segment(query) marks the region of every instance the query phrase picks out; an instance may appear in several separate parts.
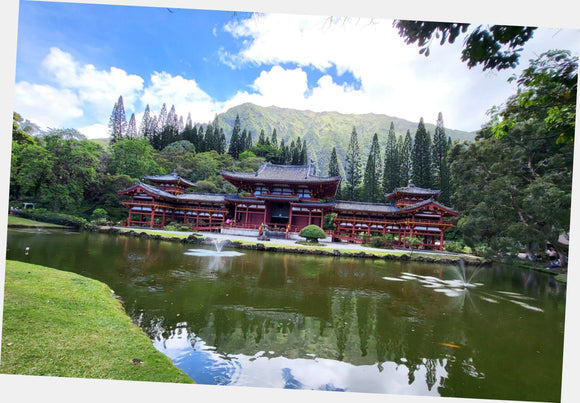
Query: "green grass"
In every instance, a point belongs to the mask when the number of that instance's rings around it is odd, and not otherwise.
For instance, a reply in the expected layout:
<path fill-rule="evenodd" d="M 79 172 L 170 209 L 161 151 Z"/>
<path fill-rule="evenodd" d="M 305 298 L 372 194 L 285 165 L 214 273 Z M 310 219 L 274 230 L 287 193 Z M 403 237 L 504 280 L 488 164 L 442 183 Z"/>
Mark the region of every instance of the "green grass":
<path fill-rule="evenodd" d="M 122 229 L 121 228 L 120 233 L 124 234 L 132 231 L 136 233 L 143 233 L 143 232 L 150 235 L 159 235 L 164 238 L 175 238 L 184 239 L 188 237 L 188 236 L 192 234 L 192 232 L 186 232 L 182 233 L 170 234 L 165 232 L 153 230 L 148 230 L 135 228 L 131 228 L 129 229 Z"/>
<path fill-rule="evenodd" d="M 8 226 L 29 227 L 57 228 L 67 228 L 67 227 L 55 224 L 35 221 L 25 218 L 14 216 L 8 215 Z"/>
<path fill-rule="evenodd" d="M 100 282 L 72 273 L 20 262 L 7 261 L 5 276 L 5 290 L 0 373 L 11 374 L 104 379 L 192 383 L 191 379 L 173 365 L 170 359 L 157 351 L 145 333 L 130 320 L 108 286 Z M 133 364 L 133 359 L 142 360 L 140 364 Z"/>

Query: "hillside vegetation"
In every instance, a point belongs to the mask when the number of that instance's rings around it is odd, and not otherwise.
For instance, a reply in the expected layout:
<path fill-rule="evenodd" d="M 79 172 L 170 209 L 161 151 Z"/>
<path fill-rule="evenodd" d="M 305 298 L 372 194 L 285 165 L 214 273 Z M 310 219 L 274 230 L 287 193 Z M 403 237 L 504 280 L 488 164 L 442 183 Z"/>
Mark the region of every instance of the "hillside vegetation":
<path fill-rule="evenodd" d="M 312 112 L 272 106 L 264 107 L 248 103 L 233 107 L 224 113 L 218 115 L 220 125 L 224 130 L 228 139 L 231 134 L 236 116 L 239 115 L 241 127 L 251 131 L 256 138 L 262 129 L 268 136 L 275 128 L 279 139 L 283 139 L 287 144 L 299 137 L 308 144 L 309 156 L 316 164 L 319 174 L 326 174 L 332 148 L 336 147 L 337 153 L 340 160 L 344 160 L 353 127 L 355 127 L 359 137 L 362 155 L 367 155 L 370 148 L 373 135 L 377 133 L 380 145 L 385 144 L 391 122 L 394 124 L 397 135 L 401 136 L 406 134 L 408 129 L 413 135 L 417 129 L 419 119 L 415 123 L 406 120 L 381 114 L 343 114 L 336 112 Z M 467 132 L 446 128 L 446 134 L 454 141 L 473 141 L 475 137 L 475 132 Z M 425 127 L 433 136 L 435 125 L 426 123 Z M 436 116 L 426 118 L 431 118 L 435 120 Z"/>

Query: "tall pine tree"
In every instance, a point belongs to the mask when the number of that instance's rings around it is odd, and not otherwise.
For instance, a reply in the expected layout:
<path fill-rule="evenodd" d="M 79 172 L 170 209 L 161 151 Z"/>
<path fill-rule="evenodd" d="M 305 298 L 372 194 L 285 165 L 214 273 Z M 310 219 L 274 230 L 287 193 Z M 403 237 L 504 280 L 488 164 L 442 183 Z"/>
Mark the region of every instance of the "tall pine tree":
<path fill-rule="evenodd" d="M 131 138 L 132 139 L 137 137 L 136 119 L 134 113 L 132 113 L 127 129 L 127 137 Z"/>
<path fill-rule="evenodd" d="M 244 144 L 242 144 L 241 129 L 241 125 L 240 121 L 239 114 L 237 114 L 235 119 L 229 146 L 228 150 L 228 154 L 230 154 L 234 159 L 238 159 L 239 155 L 243 152 Z"/>
<path fill-rule="evenodd" d="M 142 118 L 139 130 L 139 135 L 149 140 L 151 138 L 154 131 L 153 126 L 153 117 L 151 116 L 150 109 L 149 105 L 147 103 L 147 105 Z"/>
<path fill-rule="evenodd" d="M 328 170 L 328 176 L 332 177 L 336 177 L 340 176 L 340 170 L 337 153 L 336 151 L 336 147 L 333 147 L 330 158 Z M 340 189 L 340 185 L 337 190 L 336 196 L 337 200 L 341 198 Z"/>
<path fill-rule="evenodd" d="M 431 138 L 425 127 L 423 119 L 421 116 L 415 137 L 412 154 L 412 179 L 415 186 L 425 188 L 431 188 L 432 184 L 431 161 Z"/>
<path fill-rule="evenodd" d="M 381 182 L 381 173 L 383 165 L 381 161 L 381 153 L 377 133 L 375 133 L 373 137 L 365 169 L 363 184 L 363 201 L 372 202 L 378 202 L 381 198 L 382 189 Z"/>
<path fill-rule="evenodd" d="M 344 197 L 350 200 L 357 200 L 357 195 L 358 187 L 361 181 L 361 158 L 357 132 L 355 127 L 353 127 L 346 155 L 346 165 L 345 169 L 346 177 L 345 190 Z"/>
<path fill-rule="evenodd" d="M 435 132 L 433 139 L 433 186 L 441 191 L 440 201 L 444 204 L 448 204 L 450 199 L 450 174 L 447 161 L 448 141 L 445 131 L 442 114 L 439 111 Z"/>
<path fill-rule="evenodd" d="M 401 180 L 401 163 L 394 124 L 391 122 L 386 144 L 385 151 L 383 177 L 383 188 L 385 192 L 392 192 L 397 187 L 398 187 Z"/>
<path fill-rule="evenodd" d="M 109 120 L 109 128 L 110 142 L 113 143 L 122 138 L 126 134 L 127 126 L 125 111 L 123 103 L 123 98 L 124 97 L 120 96 L 114 106 Z"/>
<path fill-rule="evenodd" d="M 397 145 L 399 153 L 400 165 L 400 177 L 399 182 L 397 187 L 405 187 L 408 185 L 411 178 L 412 168 L 412 156 L 413 142 L 410 130 L 407 130 L 405 137 L 400 137 Z M 393 188 L 392 190 L 386 189 L 386 191 L 391 191 L 395 189 Z"/>

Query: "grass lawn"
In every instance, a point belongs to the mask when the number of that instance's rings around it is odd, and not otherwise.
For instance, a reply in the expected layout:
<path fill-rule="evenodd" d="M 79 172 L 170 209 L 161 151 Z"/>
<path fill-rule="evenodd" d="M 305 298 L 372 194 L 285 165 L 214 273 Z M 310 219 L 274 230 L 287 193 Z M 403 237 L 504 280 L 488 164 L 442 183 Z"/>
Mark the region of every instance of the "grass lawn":
<path fill-rule="evenodd" d="M 130 228 L 126 229 L 121 229 L 120 232 L 123 233 L 127 233 L 132 231 L 136 233 L 145 233 L 151 235 L 159 235 L 165 238 L 175 238 L 184 239 L 188 237 L 188 236 L 192 234 L 192 232 L 175 233 L 169 233 L 161 231 L 141 229 L 137 228 Z"/>
<path fill-rule="evenodd" d="M 55 224 L 36 221 L 20 217 L 8 215 L 8 226 L 29 227 L 57 228 L 67 228 L 67 227 Z"/>
<path fill-rule="evenodd" d="M 133 324 L 112 292 L 106 284 L 69 272 L 13 261 L 6 261 L 5 290 L 0 373 L 11 374 L 125 380 L 192 383 L 193 381 L 172 364 L 171 360 L 156 350 L 148 336 L 138 327 Z M 134 359 L 140 360 L 136 365 Z"/>

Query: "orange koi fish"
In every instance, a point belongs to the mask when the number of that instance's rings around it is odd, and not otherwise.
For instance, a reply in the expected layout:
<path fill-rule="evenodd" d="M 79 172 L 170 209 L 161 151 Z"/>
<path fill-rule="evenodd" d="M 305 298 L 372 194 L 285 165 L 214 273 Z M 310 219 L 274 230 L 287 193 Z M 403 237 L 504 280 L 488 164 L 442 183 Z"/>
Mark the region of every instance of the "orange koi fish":
<path fill-rule="evenodd" d="M 460 346 L 453 344 L 445 343 L 439 342 L 441 343 L 437 343 L 443 346 L 452 347 L 450 348 L 455 348 L 459 349 L 460 347 Z"/>

